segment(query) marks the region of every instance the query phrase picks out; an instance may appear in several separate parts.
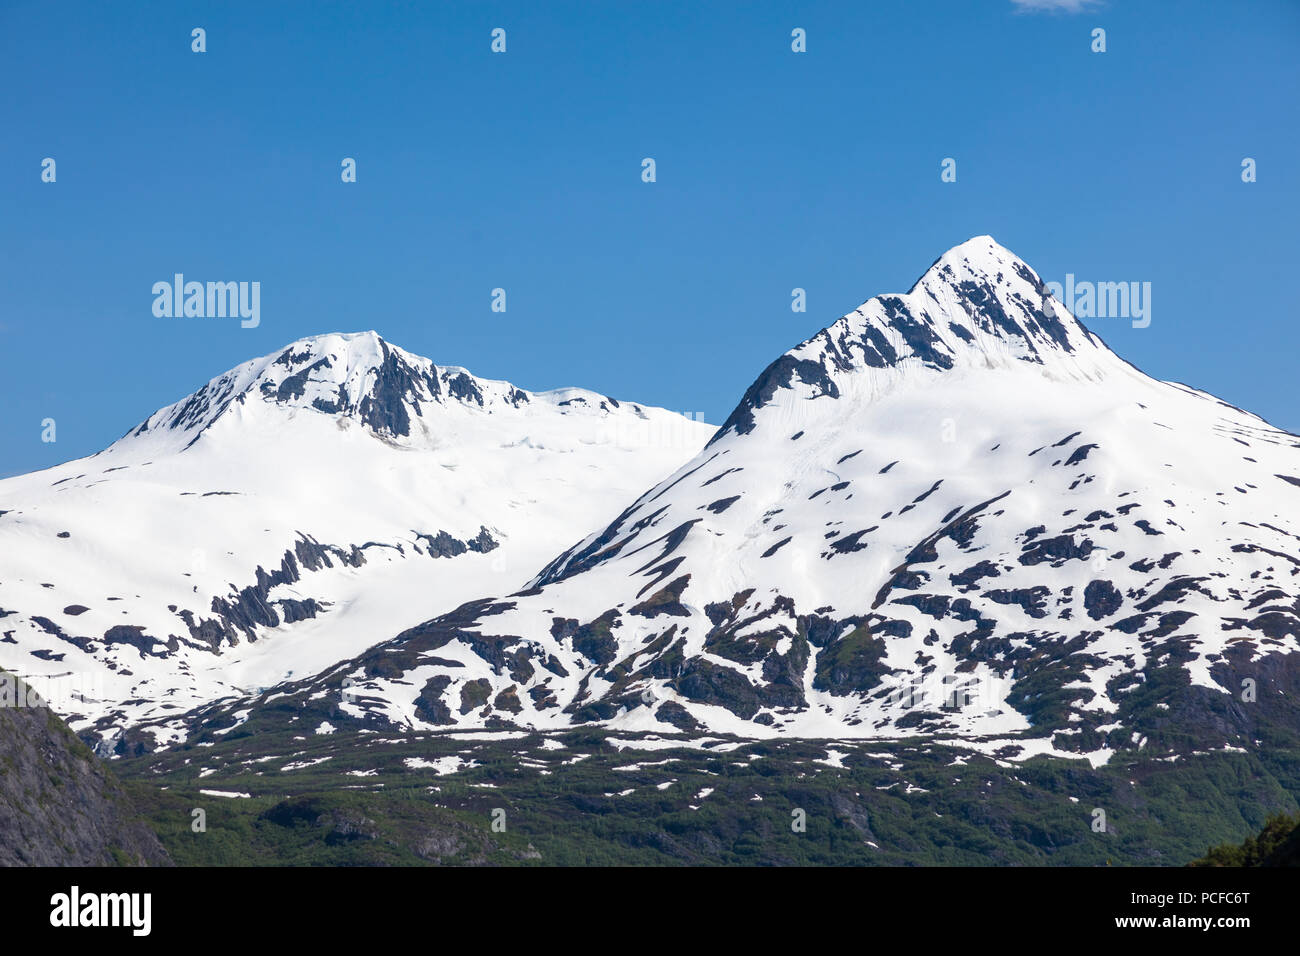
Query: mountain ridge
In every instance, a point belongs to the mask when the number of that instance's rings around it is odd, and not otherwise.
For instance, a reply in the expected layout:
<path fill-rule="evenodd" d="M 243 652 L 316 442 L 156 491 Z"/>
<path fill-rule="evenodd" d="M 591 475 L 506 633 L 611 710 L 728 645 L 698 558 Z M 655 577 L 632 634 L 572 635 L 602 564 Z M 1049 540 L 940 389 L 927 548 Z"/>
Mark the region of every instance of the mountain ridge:
<path fill-rule="evenodd" d="M 1011 361 L 1036 363 L 1055 375 L 1089 380 L 1130 367 L 1054 299 L 1035 271 L 990 236 L 977 236 L 945 252 L 917 279 L 906 293 L 876 295 L 782 355 L 758 376 L 712 441 L 734 430 L 748 430 L 753 408 L 764 403 L 777 388 L 789 388 L 795 380 L 836 398 L 843 377 L 871 369 L 868 388 L 880 393 L 917 370 L 941 371 L 974 366 L 994 367 Z"/>
<path fill-rule="evenodd" d="M 522 583 L 544 560 L 579 537 L 591 515 L 612 516 L 626 495 L 665 474 L 702 445 L 714 429 L 686 416 L 573 388 L 534 393 L 412 355 L 371 332 L 312 336 L 223 373 L 179 401 L 164 407 L 97 455 L 0 482 L 0 663 L 39 683 L 53 683 L 48 696 L 79 731 L 108 741 L 136 719 L 251 690 L 322 666 L 372 643 L 371 630 L 406 626 L 486 590 Z M 68 673 L 94 677 L 89 694 L 61 694 Z"/>
<path fill-rule="evenodd" d="M 1297 438 L 1204 393 L 1151 379 L 1117 356 L 1042 291 L 1036 272 L 989 239 L 980 236 L 938 258 L 907 296 L 876 297 L 770 364 L 702 452 L 551 562 L 520 591 L 470 602 L 275 693 L 303 725 L 418 731 L 506 726 L 547 731 L 592 724 L 624 731 L 726 733 L 747 737 L 895 738 L 919 733 L 1028 758 L 1041 752 L 1085 756 L 1096 764 L 1133 749 L 1178 753 L 1296 739 L 1300 616 L 1293 507 L 1300 466 Z M 1235 698 L 1245 680 L 1258 687 L 1248 707 Z"/>
<path fill-rule="evenodd" d="M 508 382 L 477 377 L 461 366 L 439 365 L 387 342 L 375 330 L 350 333 L 325 333 L 301 338 L 278 350 L 230 369 L 179 401 L 161 408 L 98 454 L 112 453 L 120 447 L 133 447 L 133 440 L 152 433 L 179 433 L 188 448 L 230 414 L 258 408 L 258 403 L 290 410 L 310 410 L 355 421 L 377 437 L 397 442 L 413 440 L 412 421 L 423 418 L 428 406 L 462 404 L 489 412 L 506 407 L 516 408 L 533 401 L 560 406 L 575 404 L 611 411 L 625 404 L 635 412 L 646 407 L 573 387 L 531 393 Z M 250 415 L 238 425 L 261 424 Z"/>

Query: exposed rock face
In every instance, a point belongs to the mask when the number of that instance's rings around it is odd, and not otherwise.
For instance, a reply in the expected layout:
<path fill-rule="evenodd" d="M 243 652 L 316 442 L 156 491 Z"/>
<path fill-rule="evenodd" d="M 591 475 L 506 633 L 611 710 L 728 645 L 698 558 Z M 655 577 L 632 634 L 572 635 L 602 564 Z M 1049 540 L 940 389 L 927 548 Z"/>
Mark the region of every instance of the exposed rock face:
<path fill-rule="evenodd" d="M 38 680 L 68 673 L 96 675 L 97 692 L 72 699 L 51 691 L 53 707 L 84 740 L 95 735 L 101 753 L 118 752 L 122 732 L 136 723 L 309 674 L 472 598 L 518 588 L 560 549 L 612 516 L 647 485 L 661 479 L 702 448 L 715 429 L 686 416 L 572 388 L 530 392 L 408 353 L 371 332 L 312 336 L 223 373 L 184 399 L 160 410 L 101 453 L 44 471 L 0 480 L 0 667 Z"/>
<path fill-rule="evenodd" d="M 0 833 L 0 865 L 67 866 L 170 865 L 169 858 L 150 829 L 140 819 L 114 776 L 46 705 L 30 700 L 28 687 L 5 672 L 0 672 Z"/>
<path fill-rule="evenodd" d="M 874 297 L 772 363 L 756 380 L 719 432 L 695 458 L 548 564 L 518 593 L 464 604 L 301 683 L 284 685 L 275 706 L 297 707 L 338 727 L 516 726 L 549 729 L 585 723 L 664 732 L 687 726 L 759 737 L 1037 737 L 1043 752 L 1082 754 L 1101 762 L 1117 751 L 1174 752 L 1300 744 L 1300 439 L 1200 391 L 1149 378 L 1114 354 L 1049 295 L 1034 270 L 986 236 L 951 249 L 905 294 Z M 246 699 L 226 708 L 229 720 L 250 706 Z"/>

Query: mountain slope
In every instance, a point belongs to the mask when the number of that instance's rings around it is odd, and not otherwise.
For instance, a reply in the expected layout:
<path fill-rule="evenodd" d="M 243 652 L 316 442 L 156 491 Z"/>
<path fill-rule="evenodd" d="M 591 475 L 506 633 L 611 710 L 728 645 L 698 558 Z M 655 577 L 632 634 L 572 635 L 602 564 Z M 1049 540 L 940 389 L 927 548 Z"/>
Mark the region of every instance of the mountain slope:
<path fill-rule="evenodd" d="M 1260 832 L 1237 845 L 1225 844 L 1212 847 L 1207 854 L 1188 865 L 1203 867 L 1300 867 L 1300 818 L 1286 814 L 1279 814 L 1270 818 Z"/>
<path fill-rule="evenodd" d="M 0 866 L 26 865 L 47 866 L 167 865 L 171 862 L 155 836 L 142 821 L 112 774 L 22 682 L 0 671 L 0 780 Z"/>
<path fill-rule="evenodd" d="M 256 705 L 302 727 L 413 728 L 518 726 L 547 729 L 594 722 L 627 730 L 680 730 L 831 738 L 928 736 L 963 741 L 1003 756 L 1074 752 L 1104 763 L 1116 750 L 1176 751 L 1300 743 L 1296 511 L 1300 498 L 1300 440 L 1203 392 L 1151 379 L 1116 356 L 1051 297 L 1035 272 L 987 236 L 949 250 L 905 295 L 877 296 L 768 366 L 705 449 L 601 529 L 556 558 L 520 592 L 465 604 L 305 681 L 284 684 L 262 700 L 190 715 L 187 726 L 234 726 Z"/>
<path fill-rule="evenodd" d="M 0 482 L 0 664 L 31 680 L 75 726 L 111 742 L 123 726 L 316 671 L 382 638 L 485 592 L 518 588 L 542 563 L 700 448 L 714 429 L 682 416 L 574 389 L 534 393 L 410 355 L 371 333 L 315 336 L 232 370 L 151 417 L 101 453 L 53 469 Z"/>

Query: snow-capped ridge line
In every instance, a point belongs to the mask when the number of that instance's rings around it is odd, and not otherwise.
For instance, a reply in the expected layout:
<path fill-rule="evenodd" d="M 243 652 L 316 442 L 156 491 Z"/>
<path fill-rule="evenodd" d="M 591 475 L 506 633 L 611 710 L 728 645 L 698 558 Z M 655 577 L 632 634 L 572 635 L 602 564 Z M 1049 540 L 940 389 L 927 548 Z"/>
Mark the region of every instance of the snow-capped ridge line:
<path fill-rule="evenodd" d="M 754 412 L 770 403 L 783 390 L 794 388 L 803 399 L 838 398 L 848 392 L 871 399 L 910 382 L 922 382 L 939 373 L 1035 365 L 1052 379 L 1100 381 L 1113 374 L 1142 375 L 1119 357 L 1053 297 L 1037 272 L 988 235 L 974 237 L 945 252 L 902 294 L 876 295 L 775 360 L 758 377 L 714 438 L 752 429 Z"/>
<path fill-rule="evenodd" d="M 331 415 L 358 423 L 376 437 L 401 444 L 414 438 L 413 425 L 438 408 L 470 408 L 489 413 L 506 408 L 519 409 L 533 403 L 554 406 L 562 412 L 624 413 L 645 420 L 648 407 L 572 387 L 531 392 L 505 381 L 479 377 L 460 366 L 439 364 L 395 346 L 372 330 L 352 333 L 328 333 L 301 338 L 269 354 L 243 363 L 216 377 L 181 400 L 160 409 L 109 447 L 114 452 L 163 435 L 170 450 L 184 450 L 203 438 L 219 422 L 236 416 L 239 426 L 255 425 L 264 406 Z"/>
<path fill-rule="evenodd" d="M 413 355 L 368 332 L 309 337 L 224 372 L 96 455 L 0 481 L 0 668 L 31 679 L 79 732 L 111 742 L 128 723 L 258 689 L 350 658 L 380 637 L 397 633 L 485 593 L 516 590 L 565 543 L 614 518 L 629 498 L 659 481 L 700 449 L 714 428 L 691 417 L 570 387 L 534 393 Z M 84 674 L 93 687 L 61 679 Z"/>

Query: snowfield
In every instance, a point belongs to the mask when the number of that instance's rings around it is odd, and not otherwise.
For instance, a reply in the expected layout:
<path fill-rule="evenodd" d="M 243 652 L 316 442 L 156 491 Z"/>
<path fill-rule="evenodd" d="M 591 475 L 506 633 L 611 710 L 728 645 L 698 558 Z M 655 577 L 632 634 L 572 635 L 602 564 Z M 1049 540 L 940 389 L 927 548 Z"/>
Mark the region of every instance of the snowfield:
<path fill-rule="evenodd" d="M 0 483 L 0 666 L 31 680 L 74 725 L 112 735 L 120 726 L 308 675 L 472 597 L 521 587 L 543 563 L 698 450 L 715 428 L 683 416 L 574 389 L 532 393 L 412 356 L 370 333 L 313 337 L 235 369 L 152 417 L 98 455 Z"/>
<path fill-rule="evenodd" d="M 1293 718 L 1297 671 L 1297 507 L 1300 503 L 1300 439 L 1200 391 L 1151 379 L 1115 355 L 1050 296 L 1035 272 L 988 237 L 977 237 L 942 256 L 907 294 L 874 298 L 770 365 L 705 449 L 540 571 L 519 594 L 506 591 L 421 625 L 282 692 L 357 726 L 422 730 L 495 724 L 552 730 L 589 722 L 620 731 L 704 731 L 750 737 L 893 738 L 924 734 L 1033 753 L 1072 753 L 1100 763 L 1118 749 L 1181 746 L 1184 735 L 1224 744 L 1251 740 L 1264 721 Z M 1257 687 L 1259 708 L 1237 707 L 1248 680 Z"/>
<path fill-rule="evenodd" d="M 533 395 L 400 353 L 372 335 L 313 339 L 229 373 L 95 458 L 0 484 L 0 606 L 8 610 L 0 664 L 27 673 L 105 667 L 110 685 L 99 700 L 77 704 L 80 721 L 108 739 L 129 724 L 137 751 L 244 725 L 261 729 L 522 732 L 593 724 L 621 733 L 963 741 L 999 760 L 1068 753 L 1100 765 L 1122 750 L 1153 754 L 1249 747 L 1299 726 L 1300 439 L 1201 391 L 1152 379 L 1118 357 L 1053 299 L 1035 271 L 989 237 L 976 237 L 941 256 L 907 294 L 877 296 L 777 359 L 756 380 L 720 429 L 575 390 Z"/>

